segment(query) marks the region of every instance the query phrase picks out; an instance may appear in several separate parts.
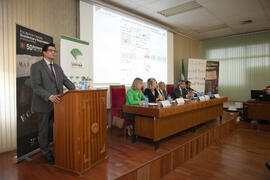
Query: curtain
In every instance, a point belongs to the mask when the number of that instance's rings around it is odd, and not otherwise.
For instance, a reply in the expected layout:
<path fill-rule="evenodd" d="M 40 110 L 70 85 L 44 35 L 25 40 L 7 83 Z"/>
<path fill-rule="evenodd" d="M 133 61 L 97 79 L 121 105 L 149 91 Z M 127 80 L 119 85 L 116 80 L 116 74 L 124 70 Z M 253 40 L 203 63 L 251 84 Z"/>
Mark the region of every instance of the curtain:
<path fill-rule="evenodd" d="M 9 22 L 11 17 L 10 7 L 8 7 L 6 1 L 0 1 L 0 152 L 2 152 L 14 149 L 16 146 L 16 76 L 15 53 L 15 22 L 14 25 Z"/>
<path fill-rule="evenodd" d="M 223 96 L 228 96 L 230 101 L 246 101 L 251 99 L 250 90 L 261 90 L 270 84 L 270 31 L 266 31 L 264 32 L 260 32 L 241 35 L 219 38 L 212 39 L 206 40 L 202 42 L 203 55 L 205 59 L 211 60 L 215 60 L 220 62 L 219 79 L 219 94 Z"/>

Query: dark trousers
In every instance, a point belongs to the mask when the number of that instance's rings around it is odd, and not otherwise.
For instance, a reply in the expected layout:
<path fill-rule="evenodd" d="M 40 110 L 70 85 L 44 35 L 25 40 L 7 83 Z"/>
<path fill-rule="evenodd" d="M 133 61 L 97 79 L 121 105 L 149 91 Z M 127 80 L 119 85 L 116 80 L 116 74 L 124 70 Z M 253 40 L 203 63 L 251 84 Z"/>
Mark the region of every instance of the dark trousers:
<path fill-rule="evenodd" d="M 132 143 L 135 143 L 136 142 L 135 129 L 135 115 L 133 114 L 125 113 L 125 118 L 129 119 L 129 121 L 130 119 L 133 127 L 132 136 Z"/>
<path fill-rule="evenodd" d="M 50 146 L 49 137 L 51 137 L 54 135 L 49 133 L 53 131 L 49 131 L 50 123 L 54 118 L 54 112 L 53 110 L 50 112 L 38 112 L 37 114 L 39 122 L 39 138 L 38 138 L 40 146 L 41 151 L 44 156 L 52 155 L 52 153 L 50 149 Z"/>

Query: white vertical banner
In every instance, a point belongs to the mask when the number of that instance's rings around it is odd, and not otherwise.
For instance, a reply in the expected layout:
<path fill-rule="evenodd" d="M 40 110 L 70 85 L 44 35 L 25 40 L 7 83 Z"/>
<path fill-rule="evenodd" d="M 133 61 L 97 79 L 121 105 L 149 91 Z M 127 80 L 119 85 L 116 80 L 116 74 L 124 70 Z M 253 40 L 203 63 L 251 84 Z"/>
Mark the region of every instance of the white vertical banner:
<path fill-rule="evenodd" d="M 200 93 L 205 91 L 205 82 L 206 70 L 206 66 L 207 60 L 201 59 L 189 59 L 188 62 L 188 80 L 191 81 L 192 85 L 192 88 L 196 91 L 200 92 Z"/>
<path fill-rule="evenodd" d="M 76 87 L 76 89 L 80 89 L 81 85 L 81 81 L 83 76 L 87 78 L 93 78 L 91 77 L 92 67 L 92 62 L 91 64 L 92 59 L 89 55 L 89 42 L 84 41 L 77 39 L 72 38 L 65 36 L 61 36 L 60 55 L 60 63 L 63 70 L 68 78 L 73 82 Z"/>
<path fill-rule="evenodd" d="M 173 33 L 168 31 L 167 34 L 167 84 L 174 84 L 174 35 Z"/>

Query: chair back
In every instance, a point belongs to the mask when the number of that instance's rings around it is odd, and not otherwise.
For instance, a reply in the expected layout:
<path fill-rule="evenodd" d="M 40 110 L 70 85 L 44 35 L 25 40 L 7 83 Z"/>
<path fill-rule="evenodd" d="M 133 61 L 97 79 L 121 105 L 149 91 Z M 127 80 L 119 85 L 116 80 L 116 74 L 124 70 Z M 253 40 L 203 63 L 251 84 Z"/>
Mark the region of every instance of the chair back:
<path fill-rule="evenodd" d="M 172 84 L 167 84 L 166 87 L 167 93 L 168 95 L 172 95 L 173 89 L 174 89 L 174 85 Z"/>
<path fill-rule="evenodd" d="M 144 87 L 141 88 L 142 93 L 144 93 Z"/>
<path fill-rule="evenodd" d="M 126 94 L 125 85 L 111 85 L 110 88 L 110 96 L 111 114 L 111 123 L 112 121 L 114 116 L 120 117 L 124 116 L 122 114 L 122 108 L 123 106 L 126 102 Z"/>
<path fill-rule="evenodd" d="M 122 107 L 126 102 L 126 94 L 125 85 L 111 85 L 110 88 L 110 99 L 111 109 L 122 109 Z"/>

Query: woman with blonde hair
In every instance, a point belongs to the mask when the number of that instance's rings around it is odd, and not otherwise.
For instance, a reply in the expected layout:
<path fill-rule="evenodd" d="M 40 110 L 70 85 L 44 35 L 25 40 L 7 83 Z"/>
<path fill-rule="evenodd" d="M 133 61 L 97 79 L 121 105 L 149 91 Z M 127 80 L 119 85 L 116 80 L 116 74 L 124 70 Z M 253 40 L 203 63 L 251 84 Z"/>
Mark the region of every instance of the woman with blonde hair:
<path fill-rule="evenodd" d="M 164 99 L 162 97 L 160 94 L 159 95 L 157 81 L 153 78 L 149 78 L 147 81 L 147 87 L 144 92 L 144 95 L 148 97 L 150 103 L 151 102 L 157 102 Z"/>
<path fill-rule="evenodd" d="M 140 78 L 135 78 L 132 84 L 131 89 L 129 89 L 127 93 L 126 104 L 129 105 L 139 105 L 141 101 L 145 100 L 145 97 L 141 90 L 143 86 L 143 80 Z"/>
<path fill-rule="evenodd" d="M 145 100 L 145 97 L 141 90 L 143 86 L 143 81 L 142 79 L 137 77 L 138 78 L 135 78 L 132 84 L 131 89 L 128 90 L 126 100 L 126 104 L 129 105 L 140 105 L 141 102 Z M 131 125 L 127 127 L 128 133 L 131 137 L 132 134 L 132 143 L 135 143 L 136 139 L 134 132 L 135 130 L 134 131 L 135 124 L 134 119 L 135 119 L 133 114 L 130 114 L 126 113 L 125 116 L 127 119 L 131 120 Z"/>

